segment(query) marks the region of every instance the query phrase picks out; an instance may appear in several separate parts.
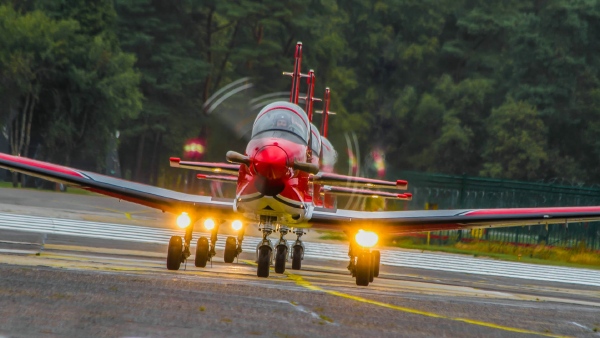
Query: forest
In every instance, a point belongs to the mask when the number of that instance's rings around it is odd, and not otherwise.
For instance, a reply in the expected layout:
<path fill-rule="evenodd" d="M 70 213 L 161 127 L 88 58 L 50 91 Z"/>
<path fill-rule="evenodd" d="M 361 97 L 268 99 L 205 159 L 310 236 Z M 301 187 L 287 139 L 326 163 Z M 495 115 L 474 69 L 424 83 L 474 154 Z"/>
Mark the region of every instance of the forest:
<path fill-rule="evenodd" d="M 107 156 L 117 148 L 123 178 L 164 186 L 169 156 L 183 156 L 185 140 L 197 138 L 204 140 L 202 160 L 223 161 L 226 150 L 243 151 L 244 135 L 238 123 L 252 123 L 258 98 L 271 97 L 287 98 L 291 80 L 281 74 L 292 69 L 296 41 L 304 45 L 303 71 L 316 70 L 316 95 L 321 96 L 326 86 L 332 90 L 330 139 L 340 155 L 336 170 L 344 173 L 348 167 L 345 136 L 354 132 L 364 157 L 372 149 L 381 149 L 389 169 L 510 179 L 592 185 L 600 181 L 600 1 L 576 0 L 235 0 L 0 0 L 0 120 L 10 153 L 107 173 Z M 246 86 L 214 109 L 207 109 L 221 88 L 241 79 Z"/>

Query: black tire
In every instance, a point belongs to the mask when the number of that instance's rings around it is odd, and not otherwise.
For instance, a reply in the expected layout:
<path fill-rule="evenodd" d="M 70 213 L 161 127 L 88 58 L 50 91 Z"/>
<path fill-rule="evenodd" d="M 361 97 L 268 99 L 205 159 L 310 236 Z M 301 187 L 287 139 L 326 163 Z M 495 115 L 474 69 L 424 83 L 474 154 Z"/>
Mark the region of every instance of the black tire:
<path fill-rule="evenodd" d="M 231 236 L 228 236 L 226 240 L 224 254 L 224 262 L 227 263 L 233 263 L 237 253 L 237 242 L 235 237 Z"/>
<path fill-rule="evenodd" d="M 300 270 L 301 268 L 302 259 L 303 253 L 303 248 L 301 245 L 297 245 L 293 247 L 292 267 L 293 270 Z"/>
<path fill-rule="evenodd" d="M 373 262 L 374 277 L 379 277 L 380 263 L 380 251 L 378 250 L 374 250 L 373 252 L 372 250 Z"/>
<path fill-rule="evenodd" d="M 275 264 L 274 266 L 275 272 L 280 274 L 284 273 L 286 267 L 287 253 L 288 249 L 286 245 L 280 245 L 276 247 Z"/>
<path fill-rule="evenodd" d="M 167 270 L 179 270 L 180 266 L 182 262 L 182 240 L 180 236 L 172 236 L 169 242 L 167 258 Z"/>
<path fill-rule="evenodd" d="M 357 258 L 356 271 L 356 285 L 361 286 L 368 286 L 370 281 L 371 269 L 371 261 L 372 259 L 370 253 L 364 252 L 359 254 Z"/>
<path fill-rule="evenodd" d="M 206 267 L 208 259 L 209 259 L 209 246 L 208 239 L 205 237 L 200 237 L 197 241 L 196 247 L 195 262 L 195 266 L 198 267 Z"/>
<path fill-rule="evenodd" d="M 268 246 L 264 245 L 259 248 L 258 253 L 258 260 L 257 275 L 258 277 L 267 278 L 269 275 L 269 270 L 271 258 L 271 248 Z"/>

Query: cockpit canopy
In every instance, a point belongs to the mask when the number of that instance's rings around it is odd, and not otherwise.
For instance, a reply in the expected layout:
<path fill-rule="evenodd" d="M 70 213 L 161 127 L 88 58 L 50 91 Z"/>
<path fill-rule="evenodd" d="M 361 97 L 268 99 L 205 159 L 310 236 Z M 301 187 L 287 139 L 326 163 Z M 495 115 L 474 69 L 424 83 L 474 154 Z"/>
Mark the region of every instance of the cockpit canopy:
<path fill-rule="evenodd" d="M 311 131 L 311 144 L 312 156 L 316 156 L 316 157 L 320 156 L 322 143 L 321 145 L 321 136 L 317 128 L 314 124 L 310 123 Z"/>
<path fill-rule="evenodd" d="M 258 115 L 254 123 L 252 131 L 252 138 L 273 137 L 283 138 L 298 143 L 308 145 L 309 137 L 309 122 L 306 113 L 297 105 L 287 102 L 276 102 L 268 105 L 263 108 Z"/>
<path fill-rule="evenodd" d="M 333 147 L 329 140 L 323 137 L 322 140 L 322 165 L 326 167 L 330 167 L 332 169 L 335 164 L 337 161 L 337 157 L 338 157 L 337 153 Z"/>

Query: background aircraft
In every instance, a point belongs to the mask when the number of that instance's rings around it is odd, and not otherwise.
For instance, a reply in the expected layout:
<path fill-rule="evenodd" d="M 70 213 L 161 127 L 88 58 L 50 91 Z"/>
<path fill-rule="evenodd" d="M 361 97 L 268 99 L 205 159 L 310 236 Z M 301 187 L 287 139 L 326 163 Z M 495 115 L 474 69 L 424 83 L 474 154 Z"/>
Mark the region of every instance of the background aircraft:
<path fill-rule="evenodd" d="M 353 194 L 410 200 L 412 194 L 378 191 L 372 189 L 406 190 L 409 184 L 401 179 L 394 182 L 333 174 L 329 164 L 336 153 L 326 139 L 329 110 L 329 91 L 325 91 L 325 103 L 321 133 L 312 124 L 315 74 L 312 70 L 307 74 L 301 74 L 302 46 L 299 42 L 296 47 L 295 61 L 289 102 L 275 102 L 267 105 L 258 113 L 244 154 L 232 151 L 225 154 L 229 163 L 215 163 L 182 161 L 178 158 L 170 158 L 171 166 L 204 171 L 198 178 L 236 183 L 236 199 L 227 199 L 187 194 L 21 157 L 0 154 L 0 167 L 178 214 L 177 224 L 186 230 L 184 238 L 173 236 L 168 244 L 167 269 L 176 270 L 191 256 L 191 243 L 194 223 L 202 219 L 207 230 L 211 231 L 211 238 L 199 237 L 195 250 L 195 265 L 202 268 L 214 257 L 219 226 L 227 222 L 238 231 L 238 237 L 227 237 L 224 255 L 225 262 L 231 263 L 241 250 L 245 227 L 255 222 L 263 233 L 263 239 L 257 248 L 257 277 L 268 277 L 270 264 L 274 260 L 275 272 L 283 274 L 287 258 L 291 257 L 293 269 L 300 269 L 304 251 L 301 237 L 307 227 L 345 231 L 350 235 L 349 270 L 356 279 L 356 284 L 366 286 L 379 274 L 379 251 L 371 249 L 377 244 L 377 233 L 405 233 L 410 232 L 552 223 L 577 222 L 600 219 L 600 207 L 576 207 L 508 209 L 400 211 L 369 212 L 337 209 L 328 197 L 338 194 Z M 305 110 L 298 105 L 301 78 L 307 78 L 308 87 Z M 298 237 L 290 245 L 285 238 L 290 231 Z M 268 237 L 274 232 L 279 232 L 279 238 L 274 245 Z"/>

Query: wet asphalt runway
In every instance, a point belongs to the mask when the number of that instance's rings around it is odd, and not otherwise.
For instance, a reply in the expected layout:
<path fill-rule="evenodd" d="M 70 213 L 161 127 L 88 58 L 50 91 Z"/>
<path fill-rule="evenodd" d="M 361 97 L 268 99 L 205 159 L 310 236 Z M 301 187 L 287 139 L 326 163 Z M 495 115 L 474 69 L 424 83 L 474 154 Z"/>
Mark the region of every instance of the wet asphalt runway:
<path fill-rule="evenodd" d="M 551 336 L 600 337 L 600 288 L 591 286 L 388 266 L 381 266 L 381 277 L 368 287 L 357 287 L 345 268 L 346 262 L 311 258 L 303 261 L 303 270 L 271 275 L 268 279 L 257 278 L 252 253 L 245 252 L 238 263 L 225 264 L 220 254 L 209 268 L 199 269 L 188 263 L 187 269 L 174 272 L 165 268 L 166 245 L 5 230 L 0 232 L 0 337 L 76 336 L 141 337 L 190 336 L 266 336 L 273 337 L 344 336 L 488 337 Z M 161 227 L 173 220 L 171 216 L 129 203 L 122 203 L 110 198 L 6 189 L 0 189 L 0 211 L 12 213 Z"/>

